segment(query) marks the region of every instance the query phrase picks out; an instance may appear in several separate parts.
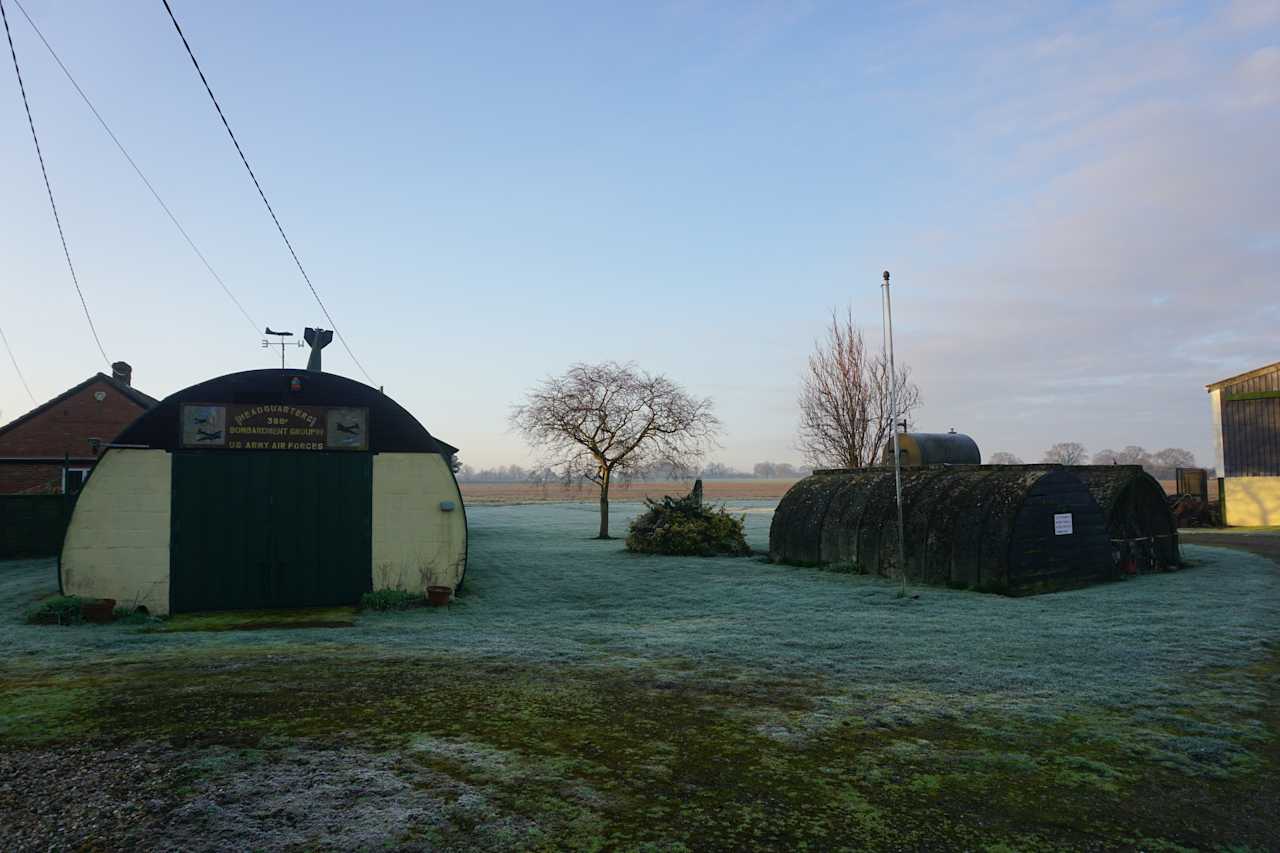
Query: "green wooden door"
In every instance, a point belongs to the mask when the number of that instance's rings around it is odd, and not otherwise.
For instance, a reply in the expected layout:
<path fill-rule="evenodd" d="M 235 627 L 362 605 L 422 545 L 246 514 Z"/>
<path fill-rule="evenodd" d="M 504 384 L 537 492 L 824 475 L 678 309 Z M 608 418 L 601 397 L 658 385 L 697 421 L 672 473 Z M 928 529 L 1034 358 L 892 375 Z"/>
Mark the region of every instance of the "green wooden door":
<path fill-rule="evenodd" d="M 170 605 L 172 612 L 322 606 L 356 603 L 362 593 L 371 590 L 372 458 L 371 454 L 247 451 L 175 451 L 173 463 Z"/>

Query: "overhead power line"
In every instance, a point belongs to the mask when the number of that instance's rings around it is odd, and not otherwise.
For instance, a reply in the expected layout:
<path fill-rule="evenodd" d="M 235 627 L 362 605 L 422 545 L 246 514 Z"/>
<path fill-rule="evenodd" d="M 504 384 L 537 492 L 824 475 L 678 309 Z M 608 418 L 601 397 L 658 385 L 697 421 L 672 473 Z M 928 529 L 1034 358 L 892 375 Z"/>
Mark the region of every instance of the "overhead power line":
<path fill-rule="evenodd" d="M 321 309 L 330 326 L 348 354 L 370 384 L 376 384 L 368 372 L 354 354 L 318 293 L 285 232 L 248 160 L 241 147 L 203 71 L 200 66 L 188 41 L 170 5 L 169 0 L 161 0 L 164 6 L 232 142 L 254 185 L 313 297 Z"/>
<path fill-rule="evenodd" d="M 69 251 L 54 198 L 31 112 L 3 2 L 0 0 L 0 18 L 2 18 L 25 110 L 57 229 L 75 288 L 78 295 L 93 337 L 104 360 L 109 364 L 111 363 L 99 337 L 80 285 Z"/>
<path fill-rule="evenodd" d="M 49 53 L 103 128 L 193 251 L 214 279 L 257 333 L 261 328 L 253 319 L 210 263 L 172 211 L 126 149 L 86 94 L 19 0 L 13 0 Z"/>
<path fill-rule="evenodd" d="M 39 404 L 32 392 L 4 333 L 2 328 L 0 328 L 0 341 L 2 341 L 16 372 L 33 404 Z"/>

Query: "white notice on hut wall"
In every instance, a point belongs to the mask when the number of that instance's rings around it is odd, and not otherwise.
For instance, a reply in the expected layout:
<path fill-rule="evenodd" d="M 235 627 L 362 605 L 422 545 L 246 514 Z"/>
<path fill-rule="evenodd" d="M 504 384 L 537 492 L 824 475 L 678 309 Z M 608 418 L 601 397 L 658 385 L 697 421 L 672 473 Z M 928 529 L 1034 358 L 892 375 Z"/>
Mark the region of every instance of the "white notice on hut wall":
<path fill-rule="evenodd" d="M 1054 529 L 1055 535 L 1069 535 L 1073 533 L 1073 518 L 1071 513 L 1054 514 Z"/>

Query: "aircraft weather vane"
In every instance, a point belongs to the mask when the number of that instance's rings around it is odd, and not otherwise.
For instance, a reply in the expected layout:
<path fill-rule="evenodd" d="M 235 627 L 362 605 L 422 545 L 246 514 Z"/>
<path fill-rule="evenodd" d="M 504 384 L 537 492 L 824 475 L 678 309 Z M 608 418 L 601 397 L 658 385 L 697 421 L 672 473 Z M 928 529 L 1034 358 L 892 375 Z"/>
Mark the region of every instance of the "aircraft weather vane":
<path fill-rule="evenodd" d="M 289 341 L 285 338 L 292 338 L 294 333 L 287 331 L 272 331 L 268 325 L 263 332 L 267 335 L 276 336 L 280 340 L 274 341 L 264 338 L 261 342 L 262 348 L 268 348 L 276 346 L 280 347 L 281 369 L 285 369 L 285 351 L 286 347 L 292 345 L 300 348 L 304 346 L 303 341 L 299 340 Z"/>

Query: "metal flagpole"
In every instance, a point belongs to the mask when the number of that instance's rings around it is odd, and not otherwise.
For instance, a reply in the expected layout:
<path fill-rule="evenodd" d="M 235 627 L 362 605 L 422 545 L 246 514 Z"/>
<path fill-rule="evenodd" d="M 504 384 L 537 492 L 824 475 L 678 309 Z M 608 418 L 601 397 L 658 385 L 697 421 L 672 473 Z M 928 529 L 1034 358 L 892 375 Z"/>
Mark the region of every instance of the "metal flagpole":
<path fill-rule="evenodd" d="M 893 447 L 895 486 L 897 510 L 897 536 L 899 567 L 901 575 L 901 593 L 905 595 L 907 584 L 907 570 L 905 558 L 904 525 L 899 441 L 897 420 L 898 416 L 896 393 L 896 372 L 894 358 L 890 288 L 890 273 L 886 270 L 883 274 L 883 332 L 888 359 L 890 423 Z"/>

